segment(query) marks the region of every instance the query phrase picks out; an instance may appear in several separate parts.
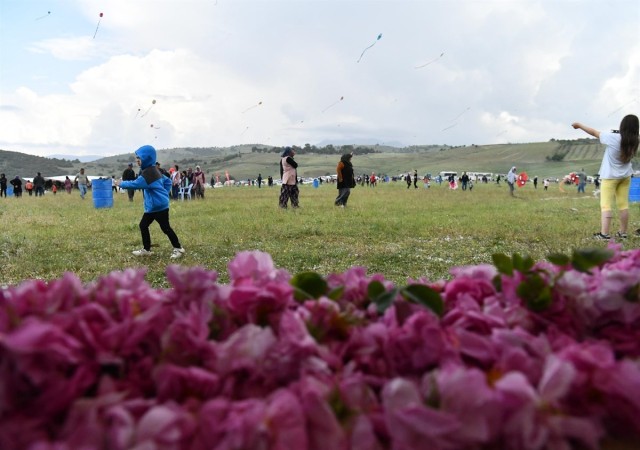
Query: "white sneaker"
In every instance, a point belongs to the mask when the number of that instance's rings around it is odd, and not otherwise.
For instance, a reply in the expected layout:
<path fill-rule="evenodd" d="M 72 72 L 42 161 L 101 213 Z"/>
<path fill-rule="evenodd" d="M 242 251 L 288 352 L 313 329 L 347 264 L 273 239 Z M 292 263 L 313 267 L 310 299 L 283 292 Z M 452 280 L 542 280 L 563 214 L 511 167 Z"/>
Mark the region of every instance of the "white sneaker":
<path fill-rule="evenodd" d="M 149 251 L 143 248 L 143 249 L 133 251 L 132 254 L 136 256 L 149 256 L 153 254 L 153 252 L 151 251 Z"/>
<path fill-rule="evenodd" d="M 172 259 L 177 259 L 181 257 L 185 254 L 185 252 L 184 248 L 174 248 L 172 253 L 170 257 Z"/>

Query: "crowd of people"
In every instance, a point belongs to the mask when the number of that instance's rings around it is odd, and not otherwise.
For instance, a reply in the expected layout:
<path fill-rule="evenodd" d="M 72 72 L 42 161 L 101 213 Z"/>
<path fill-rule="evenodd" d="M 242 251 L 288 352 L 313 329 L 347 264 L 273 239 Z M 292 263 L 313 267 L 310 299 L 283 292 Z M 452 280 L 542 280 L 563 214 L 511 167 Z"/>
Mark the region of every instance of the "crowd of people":
<path fill-rule="evenodd" d="M 597 193 L 600 188 L 601 224 L 600 231 L 594 234 L 595 239 L 609 240 L 614 207 L 618 211 L 619 227 L 616 237 L 622 239 L 627 238 L 630 180 L 633 173 L 631 159 L 638 153 L 638 116 L 628 115 L 622 119 L 619 129 L 611 132 L 602 132 L 577 122 L 572 124 L 573 128 L 579 129 L 596 138 L 606 146 L 598 177 L 593 180 Z M 153 174 L 167 178 L 168 199 L 180 199 L 189 198 L 204 199 L 206 190 L 206 177 L 200 166 L 183 170 L 176 164 L 166 171 L 156 159 L 155 148 L 146 145 L 153 150 Z M 352 162 L 353 154 L 348 153 L 341 156 L 336 168 L 336 176 L 315 179 L 314 183 L 335 182 L 339 192 L 333 204 L 342 208 L 346 207 L 353 188 L 357 185 L 375 187 L 380 180 L 389 181 L 389 177 L 370 174 L 356 175 Z M 285 147 L 280 157 L 279 167 L 281 183 L 278 205 L 283 209 L 299 207 L 299 190 L 298 163 L 295 159 L 296 154 L 293 148 Z M 118 187 L 127 191 L 129 201 L 133 202 L 136 189 L 149 190 L 150 179 L 139 180 L 149 172 L 148 167 L 141 167 L 137 174 L 133 167 L 133 163 L 129 163 L 120 180 L 112 179 L 112 186 L 116 192 Z M 61 186 L 70 194 L 75 184 L 83 200 L 92 183 L 82 167 L 73 181 L 67 176 Z M 452 172 L 447 179 L 450 189 L 473 190 L 474 181 L 490 182 L 484 174 L 480 180 L 464 172 L 459 178 Z M 7 197 L 8 183 L 12 186 L 14 197 L 22 197 L 23 180 L 18 176 L 11 180 L 1 173 L 0 178 L 0 197 Z M 47 182 L 39 171 L 32 180 L 26 180 L 24 187 L 28 195 L 43 196 Z M 515 185 L 523 182 L 532 181 L 534 189 L 538 189 L 538 176 L 529 181 L 519 176 L 514 165 L 505 176 L 510 195 L 515 197 Z M 178 238 L 171 235 L 168 219 L 153 217 L 144 219 L 147 231 L 143 231 L 144 250 L 148 250 L 148 225 L 156 219 L 167 234 L 176 248 Z M 578 193 L 584 194 L 588 179 L 586 172 L 582 169 L 559 183 L 576 183 Z M 397 178 L 393 176 L 392 181 L 403 179 L 407 187 L 417 189 L 419 177 L 417 169 Z M 255 180 L 249 180 L 249 184 L 262 188 L 263 178 L 261 172 Z M 543 178 L 543 190 L 548 190 L 552 178 Z M 425 187 L 430 188 L 431 177 L 427 175 L 422 178 Z M 267 186 L 274 187 L 273 177 L 267 176 Z M 443 177 L 439 175 L 434 179 L 440 185 L 443 181 Z M 58 182 L 54 182 L 52 188 L 53 194 L 57 192 Z M 497 175 L 495 182 L 500 185 L 501 175 Z M 212 177 L 211 186 L 219 182 Z M 137 161 L 140 166 L 140 159 L 137 152 Z M 640 236 L 640 228 L 634 232 Z M 147 210 L 145 198 L 145 215 Z"/>

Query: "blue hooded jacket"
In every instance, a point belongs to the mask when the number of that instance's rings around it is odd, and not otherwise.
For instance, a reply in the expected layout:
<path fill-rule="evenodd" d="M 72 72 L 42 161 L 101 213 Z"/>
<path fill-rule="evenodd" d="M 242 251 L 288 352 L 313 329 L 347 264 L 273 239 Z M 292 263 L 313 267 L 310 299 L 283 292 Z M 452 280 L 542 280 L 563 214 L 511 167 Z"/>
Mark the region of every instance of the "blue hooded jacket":
<path fill-rule="evenodd" d="M 165 176 L 155 167 L 156 159 L 156 152 L 155 148 L 149 145 L 145 145 L 136 150 L 135 154 L 141 161 L 141 174 L 136 180 L 130 181 L 122 181 L 119 186 L 123 189 L 140 189 L 144 190 L 144 213 L 150 213 L 158 212 L 169 209 L 169 195 L 171 188 L 171 180 Z"/>

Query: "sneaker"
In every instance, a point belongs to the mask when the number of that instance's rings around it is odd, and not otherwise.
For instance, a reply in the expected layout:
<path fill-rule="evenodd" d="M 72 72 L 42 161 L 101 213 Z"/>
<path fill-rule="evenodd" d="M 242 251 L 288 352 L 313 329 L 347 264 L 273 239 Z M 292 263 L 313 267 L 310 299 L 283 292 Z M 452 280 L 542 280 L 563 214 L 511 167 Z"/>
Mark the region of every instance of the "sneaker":
<path fill-rule="evenodd" d="M 619 239 L 627 239 L 628 237 L 627 233 L 623 233 L 619 231 L 617 232 L 616 233 L 616 238 Z"/>
<path fill-rule="evenodd" d="M 185 252 L 184 248 L 174 248 L 172 253 L 170 257 L 172 259 L 177 259 L 181 257 L 185 254 Z"/>
<path fill-rule="evenodd" d="M 142 248 L 143 249 L 133 251 L 132 254 L 135 256 L 149 256 L 153 254 L 153 252 L 149 250 Z"/>
<path fill-rule="evenodd" d="M 599 232 L 593 235 L 596 240 L 610 240 L 610 235 L 606 234 L 601 234 L 603 233 Z"/>

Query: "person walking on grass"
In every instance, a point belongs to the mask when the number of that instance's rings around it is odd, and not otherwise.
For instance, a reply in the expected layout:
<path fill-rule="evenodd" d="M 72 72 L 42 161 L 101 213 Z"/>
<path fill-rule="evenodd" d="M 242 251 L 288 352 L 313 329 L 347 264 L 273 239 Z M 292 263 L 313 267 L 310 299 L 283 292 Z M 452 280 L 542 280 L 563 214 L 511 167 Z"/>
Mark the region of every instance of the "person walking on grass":
<path fill-rule="evenodd" d="M 171 190 L 171 180 L 162 174 L 156 165 L 156 149 L 148 144 L 135 151 L 136 161 L 141 170 L 140 176 L 135 181 L 119 181 L 119 186 L 124 189 L 138 189 L 143 190 L 144 213 L 139 224 L 142 237 L 143 249 L 133 251 L 134 256 L 148 256 L 152 254 L 149 227 L 156 220 L 161 229 L 168 237 L 173 247 L 171 258 L 176 259 L 184 255 L 185 251 L 169 222 L 169 198 Z"/>
<path fill-rule="evenodd" d="M 604 240 L 610 240 L 610 227 L 613 214 L 612 210 L 614 203 L 617 207 L 620 223 L 616 237 L 620 239 L 627 238 L 628 219 L 630 179 L 633 172 L 631 160 L 637 153 L 639 142 L 639 133 L 640 129 L 638 117 L 634 115 L 627 115 L 622 120 L 618 129 L 611 132 L 602 132 L 577 122 L 572 123 L 573 129 L 580 129 L 597 139 L 606 146 L 599 173 L 601 181 L 600 203 L 601 211 L 601 222 L 600 231 L 594 234 L 594 238 Z M 634 233 L 640 237 L 640 228 Z"/>
<path fill-rule="evenodd" d="M 336 168 L 337 176 L 337 183 L 338 195 L 335 201 L 335 206 L 346 207 L 348 199 L 350 195 L 350 190 L 356 186 L 356 184 L 353 167 L 351 161 L 353 155 L 350 153 L 342 155 L 341 159 Z"/>
<path fill-rule="evenodd" d="M 509 186 L 510 196 L 514 196 L 515 185 L 517 178 L 516 172 L 516 168 L 517 167 L 513 166 L 507 175 L 507 182 Z"/>
<path fill-rule="evenodd" d="M 286 147 L 281 156 L 280 167 L 280 171 L 282 183 L 279 200 L 279 206 L 286 210 L 289 199 L 291 201 L 291 205 L 294 209 L 299 207 L 299 190 L 297 184 L 297 169 L 298 165 L 296 161 L 294 160 L 295 152 L 291 147 Z"/>
<path fill-rule="evenodd" d="M 81 198 L 84 200 L 86 194 L 88 189 L 88 186 L 90 186 L 90 183 L 88 177 L 85 173 L 85 169 L 81 168 L 79 173 L 75 176 L 74 182 L 77 182 L 80 193 Z"/>
<path fill-rule="evenodd" d="M 33 180 L 33 184 L 35 191 L 35 195 L 36 197 L 40 196 L 44 196 L 45 184 L 45 180 L 43 176 L 42 177 L 41 172 L 37 172 L 36 178 L 35 176 Z"/>

